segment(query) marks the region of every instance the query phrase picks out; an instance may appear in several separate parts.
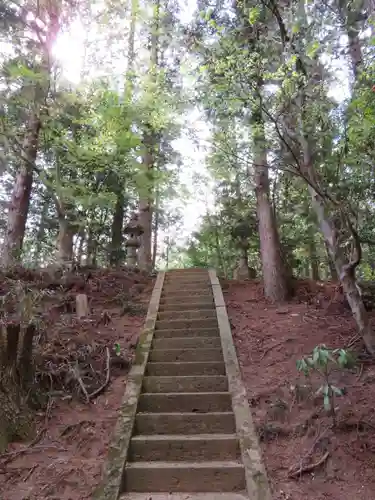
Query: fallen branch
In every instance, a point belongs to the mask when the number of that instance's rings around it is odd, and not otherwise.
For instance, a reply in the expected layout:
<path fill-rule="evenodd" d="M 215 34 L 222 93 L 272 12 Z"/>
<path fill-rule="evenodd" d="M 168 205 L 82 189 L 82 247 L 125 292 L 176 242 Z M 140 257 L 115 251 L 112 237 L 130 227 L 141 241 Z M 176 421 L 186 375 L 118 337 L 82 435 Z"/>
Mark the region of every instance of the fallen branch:
<path fill-rule="evenodd" d="M 94 393 L 89 394 L 89 400 L 90 400 L 96 397 L 102 393 L 105 389 L 109 383 L 110 379 L 110 352 L 107 346 L 106 348 L 106 352 L 107 356 L 106 363 L 106 379 L 104 383 L 97 389 L 93 392 Z"/>
<path fill-rule="evenodd" d="M 26 482 L 30 477 L 36 468 L 37 468 L 38 464 L 37 464 L 33 466 L 32 466 L 26 475 L 23 480 L 23 482 Z"/>
<path fill-rule="evenodd" d="M 295 465 L 292 469 L 289 469 L 288 473 L 288 477 L 291 478 L 296 478 L 303 474 L 303 473 L 310 472 L 314 470 L 324 463 L 325 463 L 329 456 L 329 452 L 326 452 L 320 460 L 314 463 L 304 466 L 302 466 L 297 469 L 295 469 Z"/>
<path fill-rule="evenodd" d="M 285 341 L 281 341 L 271 346 L 265 350 L 262 354 L 260 358 L 260 361 L 263 360 L 266 355 L 273 349 L 283 344 L 284 344 Z"/>
<path fill-rule="evenodd" d="M 358 341 L 362 340 L 362 338 L 359 334 L 355 334 L 348 342 L 345 348 L 348 349 L 354 346 Z"/>
<path fill-rule="evenodd" d="M 77 365 L 77 369 L 73 371 L 74 376 L 78 382 L 84 395 L 86 399 L 86 402 L 89 403 L 90 401 L 89 395 L 85 386 L 78 372 L 78 367 Z"/>
<path fill-rule="evenodd" d="M 107 346 L 106 351 L 106 378 L 104 383 L 97 389 L 89 394 L 83 382 L 83 381 L 78 372 L 78 368 L 73 371 L 74 376 L 78 382 L 85 397 L 87 403 L 90 403 L 92 399 L 93 399 L 102 393 L 105 389 L 109 383 L 110 379 L 110 352 Z"/>

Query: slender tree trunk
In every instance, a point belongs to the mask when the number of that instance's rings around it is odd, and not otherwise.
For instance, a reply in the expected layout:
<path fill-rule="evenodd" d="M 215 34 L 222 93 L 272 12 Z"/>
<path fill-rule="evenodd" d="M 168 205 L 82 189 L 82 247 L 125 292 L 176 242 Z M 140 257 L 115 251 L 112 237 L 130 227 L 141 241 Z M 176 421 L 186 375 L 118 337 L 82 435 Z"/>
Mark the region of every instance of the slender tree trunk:
<path fill-rule="evenodd" d="M 257 203 L 258 226 L 260 241 L 260 247 L 265 296 L 270 300 L 276 302 L 286 300 L 289 295 L 288 283 L 275 217 L 270 198 L 270 189 L 265 136 L 264 125 L 261 109 L 260 98 L 261 86 L 259 86 L 259 107 L 253 110 L 252 124 L 253 126 L 253 139 L 255 155 L 254 161 L 255 165 L 255 191 Z"/>
<path fill-rule="evenodd" d="M 57 243 L 57 260 L 59 264 L 71 264 L 73 261 L 73 244 L 74 236 L 76 233 L 76 227 L 71 224 L 65 217 L 59 216 L 59 231 Z"/>
<path fill-rule="evenodd" d="M 143 144 L 144 148 L 143 163 L 145 183 L 141 190 L 142 191 L 139 202 L 139 221 L 143 231 L 140 240 L 141 245 L 138 252 L 139 267 L 144 270 L 149 271 L 152 269 L 152 251 L 151 247 L 152 233 L 152 220 L 153 208 L 154 186 L 154 171 L 156 160 L 156 155 L 157 139 L 156 134 L 151 125 L 147 124 L 145 129 Z M 151 43 L 150 72 L 152 77 L 156 80 L 159 63 L 158 57 L 159 49 L 159 39 L 160 35 L 159 31 L 160 17 L 160 0 L 156 0 L 151 37 Z"/>
<path fill-rule="evenodd" d="M 138 261 L 140 269 L 150 272 L 152 268 L 152 210 L 153 212 L 151 194 L 153 181 L 149 181 L 149 176 L 146 177 L 148 185 L 143 188 L 142 191 L 147 190 L 148 194 L 139 199 L 139 222 L 142 228 L 143 232 L 140 238 L 140 247 L 138 251 Z M 153 168 L 153 157 L 147 151 L 144 156 L 144 163 L 149 174 L 150 174 Z"/>
<path fill-rule="evenodd" d="M 302 130 L 300 136 L 300 140 L 303 153 L 305 174 L 312 183 L 308 185 L 308 189 L 311 196 L 312 207 L 317 217 L 318 222 L 332 260 L 334 264 L 348 302 L 359 330 L 362 336 L 367 349 L 371 354 L 375 355 L 375 332 L 372 330 L 368 315 L 363 303 L 362 298 L 356 284 L 355 273 L 348 265 L 349 264 L 337 240 L 337 229 L 334 222 L 330 216 L 327 209 L 326 202 L 313 186 L 317 178 L 317 173 L 314 167 L 311 147 L 307 138 Z"/>
<path fill-rule="evenodd" d="M 152 269 L 155 269 L 156 263 L 157 254 L 158 246 L 158 238 L 159 222 L 160 214 L 158 206 L 158 193 L 156 192 L 155 204 L 154 213 L 153 242 L 152 263 Z"/>
<path fill-rule="evenodd" d="M 89 229 L 87 241 L 87 255 L 86 260 L 87 258 L 86 264 L 89 265 L 96 266 L 97 264 L 97 244 L 94 231 L 93 230 L 92 226 L 90 226 Z"/>
<path fill-rule="evenodd" d="M 335 265 L 331 257 L 329 248 L 326 241 L 324 242 L 327 255 L 327 261 L 330 278 L 335 281 L 338 281 L 338 276 L 336 270 Z"/>
<path fill-rule="evenodd" d="M 125 206 L 125 200 L 123 192 L 118 193 L 113 218 L 111 232 L 111 240 L 110 261 L 110 265 L 114 266 L 120 264 L 123 253 L 123 227 Z"/>
<path fill-rule="evenodd" d="M 34 259 L 34 266 L 37 267 L 41 262 L 42 243 L 44 238 L 46 227 L 46 221 L 50 202 L 50 198 L 47 193 L 44 197 L 39 225 L 38 231 L 36 237 L 36 245 Z"/>
<path fill-rule="evenodd" d="M 38 150 L 39 134 L 41 123 L 38 115 L 33 114 L 28 125 L 28 130 L 24 142 L 23 150 L 21 158 L 21 166 L 17 174 L 8 210 L 8 214 L 7 227 L 2 250 L 2 267 L 9 267 L 19 262 L 21 258 L 22 248 L 25 232 L 30 203 L 33 179 L 33 170 Z"/>
<path fill-rule="evenodd" d="M 79 242 L 77 250 L 76 259 L 78 265 L 82 265 L 83 252 L 85 240 L 85 236 L 86 236 L 84 228 L 81 228 L 78 235 Z"/>
<path fill-rule="evenodd" d="M 111 266 L 119 265 L 124 255 L 123 242 L 124 238 L 123 233 L 123 229 L 125 209 L 125 199 L 123 185 L 123 181 L 120 176 L 114 174 L 115 180 L 118 184 L 116 191 L 116 200 L 111 231 L 111 240 L 109 260 Z M 130 26 L 128 38 L 128 42 L 127 65 L 124 98 L 126 105 L 130 104 L 133 98 L 133 91 L 134 87 L 133 82 L 134 78 L 133 74 L 135 55 L 134 47 L 137 18 L 139 7 L 139 0 L 131 0 Z M 131 119 L 126 121 L 126 126 L 131 128 Z"/>
<path fill-rule="evenodd" d="M 22 152 L 20 158 L 20 167 L 15 182 L 9 205 L 7 227 L 2 250 L 1 265 L 6 268 L 18 263 L 21 259 L 22 249 L 29 209 L 32 190 L 33 178 L 33 173 L 37 156 L 39 144 L 39 137 L 41 126 L 41 117 L 42 101 L 47 95 L 49 88 L 49 81 L 51 65 L 51 51 L 58 34 L 60 26 L 59 20 L 58 9 L 51 8 L 49 25 L 45 36 L 45 40 L 41 47 L 42 51 L 42 59 L 41 63 L 42 71 L 41 75 L 44 76 L 43 71 L 47 76 L 47 81 L 39 81 L 35 83 L 33 99 L 32 104 L 34 108 L 29 117 L 23 142 Z"/>
<path fill-rule="evenodd" d="M 314 234 L 310 234 L 309 236 L 309 240 L 308 247 L 310 260 L 311 272 L 311 278 L 315 281 L 319 281 L 320 279 L 319 266 L 319 259 L 317 253 L 316 242 L 315 244 Z"/>
<path fill-rule="evenodd" d="M 363 60 L 362 45 L 359 35 L 363 22 L 362 12 L 366 6 L 366 0 L 359 0 L 352 2 L 348 2 L 348 0 L 336 0 L 338 13 L 341 20 L 345 27 L 348 38 L 348 42 L 349 56 L 353 73 L 357 80 Z"/>

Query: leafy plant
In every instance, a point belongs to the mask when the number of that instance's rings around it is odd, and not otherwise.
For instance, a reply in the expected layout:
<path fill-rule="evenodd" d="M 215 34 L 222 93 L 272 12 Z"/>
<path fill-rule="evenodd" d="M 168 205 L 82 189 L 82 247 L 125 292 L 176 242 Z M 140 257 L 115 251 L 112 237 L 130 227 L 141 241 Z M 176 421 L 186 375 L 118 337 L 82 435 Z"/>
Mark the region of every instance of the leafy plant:
<path fill-rule="evenodd" d="M 116 356 L 120 356 L 121 354 L 121 348 L 119 343 L 115 343 L 114 346 L 114 348 Z"/>
<path fill-rule="evenodd" d="M 355 364 L 355 358 L 348 350 L 342 349 L 329 349 L 323 343 L 314 348 L 311 356 L 307 356 L 297 361 L 297 370 L 307 376 L 312 372 L 317 373 L 323 381 L 322 385 L 316 390 L 316 395 L 322 395 L 324 408 L 332 417 L 334 426 L 336 426 L 336 416 L 335 397 L 342 397 L 345 393 L 345 388 L 339 388 L 332 383 L 331 375 L 333 370 L 338 368 L 343 369 L 352 368 Z"/>

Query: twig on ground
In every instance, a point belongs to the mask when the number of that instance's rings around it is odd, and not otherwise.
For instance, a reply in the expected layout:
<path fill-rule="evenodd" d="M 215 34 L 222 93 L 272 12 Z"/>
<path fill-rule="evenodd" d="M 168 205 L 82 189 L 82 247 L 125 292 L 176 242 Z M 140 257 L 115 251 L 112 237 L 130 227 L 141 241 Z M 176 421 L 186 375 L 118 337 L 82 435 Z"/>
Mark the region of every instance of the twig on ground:
<path fill-rule="evenodd" d="M 266 355 L 273 349 L 283 344 L 284 344 L 285 341 L 281 341 L 271 346 L 264 351 L 261 356 L 259 360 L 263 360 Z"/>
<path fill-rule="evenodd" d="M 1 455 L 0 456 L 0 460 L 5 458 L 4 464 L 8 464 L 7 463 L 28 450 L 32 448 L 40 441 L 44 434 L 46 430 L 44 427 L 37 435 L 30 444 L 20 450 L 15 451 L 11 452 L 6 452 Z"/>
<path fill-rule="evenodd" d="M 39 450 L 48 449 L 55 449 L 58 451 L 66 451 L 66 448 L 62 448 L 55 445 L 47 444 L 35 445 L 36 440 L 35 440 L 27 446 L 19 450 L 4 453 L 0 456 L 0 460 L 3 459 L 2 466 L 6 465 L 17 458 L 25 453 L 32 452 Z M 37 439 L 40 439 L 39 434 Z"/>
<path fill-rule="evenodd" d="M 89 395 L 85 386 L 78 372 L 78 365 L 77 368 L 74 370 L 73 371 L 74 376 L 78 382 L 84 395 L 86 399 L 86 402 L 89 403 L 90 401 Z"/>
<path fill-rule="evenodd" d="M 348 343 L 345 347 L 348 349 L 354 345 L 363 338 L 358 334 L 354 334 L 356 335 L 352 336 Z"/>
<path fill-rule="evenodd" d="M 70 424 L 64 428 L 60 434 L 61 437 L 65 436 L 73 431 L 76 432 L 78 432 L 79 428 L 84 425 L 87 424 L 91 425 L 95 425 L 95 422 L 91 420 L 82 420 L 73 424 Z"/>
<path fill-rule="evenodd" d="M 361 365 L 357 378 L 358 382 L 361 378 L 363 373 L 364 365 L 362 362 Z"/>
<path fill-rule="evenodd" d="M 99 388 L 95 390 L 91 393 L 88 392 L 80 375 L 79 374 L 78 367 L 74 370 L 72 370 L 73 374 L 75 378 L 79 384 L 82 391 L 85 397 L 87 403 L 91 403 L 91 400 L 95 398 L 102 393 L 109 383 L 110 379 L 110 352 L 107 346 L 106 351 L 106 377 L 105 381 Z"/>
<path fill-rule="evenodd" d="M 32 466 L 26 475 L 23 480 L 23 482 L 26 482 L 32 474 L 37 467 L 39 465 L 35 464 L 37 465 Z"/>
<path fill-rule="evenodd" d="M 329 456 L 329 452 L 326 452 L 317 462 L 304 466 L 302 466 L 297 469 L 294 467 L 288 471 L 288 477 L 291 478 L 296 478 L 303 474 L 303 473 L 310 472 L 318 467 L 324 463 L 325 463 Z"/>
<path fill-rule="evenodd" d="M 107 356 L 106 363 L 106 379 L 104 383 L 97 389 L 92 393 L 88 395 L 89 399 L 90 400 L 96 397 L 102 393 L 109 383 L 110 379 L 110 352 L 107 346 L 106 348 L 106 352 Z"/>

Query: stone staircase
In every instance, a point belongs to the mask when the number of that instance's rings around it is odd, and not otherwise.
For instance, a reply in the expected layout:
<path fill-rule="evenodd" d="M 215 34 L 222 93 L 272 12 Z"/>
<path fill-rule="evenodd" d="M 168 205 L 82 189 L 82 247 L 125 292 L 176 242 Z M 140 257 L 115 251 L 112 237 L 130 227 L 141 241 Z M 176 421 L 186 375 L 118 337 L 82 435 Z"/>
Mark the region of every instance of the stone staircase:
<path fill-rule="evenodd" d="M 266 477 L 260 461 L 259 450 L 253 445 L 255 436 L 251 435 L 250 448 L 245 449 L 247 441 L 242 431 L 247 428 L 252 433 L 251 417 L 248 407 L 244 425 L 243 416 L 235 414 L 243 410 L 244 391 L 239 378 L 238 365 L 231 363 L 235 356 L 232 339 L 225 339 L 229 325 L 219 326 L 224 312 L 228 323 L 220 287 L 214 271 L 199 270 L 177 270 L 166 273 L 155 304 L 153 327 L 144 345 L 143 368 L 138 376 L 139 389 L 130 431 L 125 432 L 128 436 L 120 483 L 116 490 L 104 487 L 96 497 L 101 500 L 117 500 L 120 494 L 121 500 L 180 500 L 184 499 L 201 500 L 270 500 Z M 117 472 L 112 470 L 106 475 L 115 477 Z M 233 373 L 233 366 L 237 367 L 237 373 Z M 215 297 L 215 287 L 220 293 Z"/>

